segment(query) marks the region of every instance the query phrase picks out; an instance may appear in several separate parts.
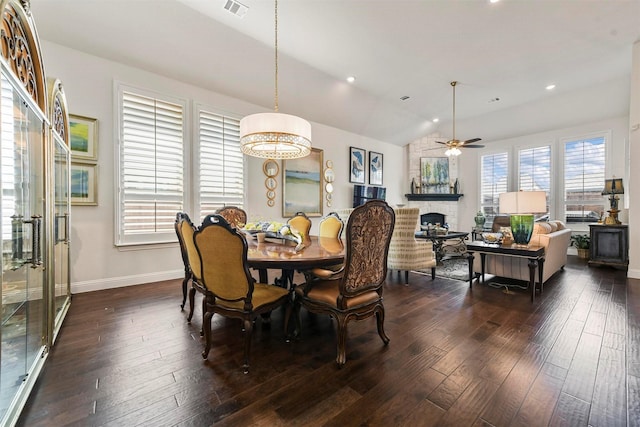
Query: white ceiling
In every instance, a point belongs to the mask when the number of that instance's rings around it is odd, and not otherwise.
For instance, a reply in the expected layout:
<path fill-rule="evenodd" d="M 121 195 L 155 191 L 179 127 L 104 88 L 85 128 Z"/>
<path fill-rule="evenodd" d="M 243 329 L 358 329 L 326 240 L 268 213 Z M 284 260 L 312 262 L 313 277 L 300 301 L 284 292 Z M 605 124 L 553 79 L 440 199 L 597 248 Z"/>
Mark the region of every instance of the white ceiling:
<path fill-rule="evenodd" d="M 401 146 L 421 136 L 437 132 L 451 137 L 452 94 L 450 80 L 460 81 L 456 91 L 456 136 L 460 139 L 482 137 L 484 142 L 628 113 L 629 103 L 629 80 L 631 65 L 631 45 L 640 38 L 640 0 L 503 0 L 492 5 L 488 0 L 279 0 L 279 97 L 280 111 Z M 41 39 L 144 69 L 272 109 L 274 101 L 274 2 L 266 0 L 241 0 L 250 9 L 242 19 L 224 10 L 225 0 L 32 0 L 31 8 Z M 358 76 L 354 85 L 344 81 L 348 75 Z M 544 90 L 551 83 L 558 85 L 554 91 Z M 430 122 L 435 116 L 442 120 L 437 125 Z"/>

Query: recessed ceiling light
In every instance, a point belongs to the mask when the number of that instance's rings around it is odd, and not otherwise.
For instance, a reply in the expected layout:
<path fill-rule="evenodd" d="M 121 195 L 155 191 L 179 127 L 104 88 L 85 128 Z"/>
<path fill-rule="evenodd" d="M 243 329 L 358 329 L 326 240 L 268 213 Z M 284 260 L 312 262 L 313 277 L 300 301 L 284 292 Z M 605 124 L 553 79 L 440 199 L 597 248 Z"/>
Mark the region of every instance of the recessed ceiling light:
<path fill-rule="evenodd" d="M 556 85 L 554 84 L 549 84 L 551 85 L 546 86 L 546 90 L 551 90 L 555 89 Z"/>
<path fill-rule="evenodd" d="M 490 3 L 496 3 L 500 1 L 501 0 L 489 0 Z"/>
<path fill-rule="evenodd" d="M 349 76 L 345 79 L 348 81 L 346 82 L 353 83 L 356 81 L 356 77 L 354 76 Z"/>
<path fill-rule="evenodd" d="M 433 117 L 432 122 L 436 123 L 439 122 L 439 118 L 434 118 Z"/>
<path fill-rule="evenodd" d="M 241 3 L 235 0 L 227 0 L 224 6 L 223 6 L 225 10 L 226 10 L 238 17 L 242 18 L 247 12 L 248 11 L 248 7 Z"/>

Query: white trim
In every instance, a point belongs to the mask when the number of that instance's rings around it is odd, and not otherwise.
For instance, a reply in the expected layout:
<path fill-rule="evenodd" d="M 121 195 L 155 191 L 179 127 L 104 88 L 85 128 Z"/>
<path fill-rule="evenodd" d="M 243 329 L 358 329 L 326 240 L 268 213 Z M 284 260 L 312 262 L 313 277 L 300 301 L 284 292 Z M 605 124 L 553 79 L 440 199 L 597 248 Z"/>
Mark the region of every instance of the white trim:
<path fill-rule="evenodd" d="M 147 274 L 134 275 L 117 277 L 79 282 L 71 283 L 71 289 L 72 294 L 88 292 L 130 286 L 154 282 L 184 278 L 184 269 L 172 270 Z"/>
<path fill-rule="evenodd" d="M 638 279 L 640 279 L 640 269 L 629 269 L 627 273 L 627 278 Z"/>

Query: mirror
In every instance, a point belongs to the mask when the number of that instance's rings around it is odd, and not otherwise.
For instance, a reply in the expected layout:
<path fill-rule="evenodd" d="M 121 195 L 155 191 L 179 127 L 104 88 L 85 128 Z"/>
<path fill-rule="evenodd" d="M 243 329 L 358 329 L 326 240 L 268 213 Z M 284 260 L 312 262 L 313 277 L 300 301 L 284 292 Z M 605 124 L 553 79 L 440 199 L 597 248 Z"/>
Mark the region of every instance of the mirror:
<path fill-rule="evenodd" d="M 335 179 L 335 174 L 333 170 L 333 162 L 330 160 L 326 160 L 326 167 L 324 171 L 325 188 L 326 196 L 326 205 L 331 208 L 332 202 L 332 192 L 335 190 L 332 183 Z"/>
<path fill-rule="evenodd" d="M 267 198 L 267 205 L 272 208 L 275 204 L 275 200 L 276 194 L 275 190 L 277 187 L 277 180 L 276 178 L 279 173 L 279 166 L 278 162 L 272 159 L 264 160 L 263 167 L 263 171 L 267 178 L 265 180 L 265 186 L 267 190 L 266 194 Z"/>

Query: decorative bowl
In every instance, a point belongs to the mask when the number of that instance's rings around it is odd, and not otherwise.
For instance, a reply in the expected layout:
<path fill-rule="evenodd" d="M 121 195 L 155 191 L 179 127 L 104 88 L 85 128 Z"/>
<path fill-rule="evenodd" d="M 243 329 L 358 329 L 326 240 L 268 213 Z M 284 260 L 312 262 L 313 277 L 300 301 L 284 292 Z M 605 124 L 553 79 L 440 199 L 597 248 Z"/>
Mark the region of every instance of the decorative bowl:
<path fill-rule="evenodd" d="M 492 244 L 499 244 L 501 241 L 502 237 L 502 233 L 492 233 L 484 232 L 486 233 L 482 233 L 482 238 L 485 243 Z"/>

